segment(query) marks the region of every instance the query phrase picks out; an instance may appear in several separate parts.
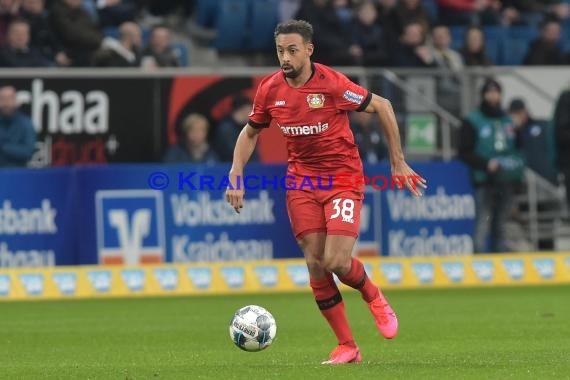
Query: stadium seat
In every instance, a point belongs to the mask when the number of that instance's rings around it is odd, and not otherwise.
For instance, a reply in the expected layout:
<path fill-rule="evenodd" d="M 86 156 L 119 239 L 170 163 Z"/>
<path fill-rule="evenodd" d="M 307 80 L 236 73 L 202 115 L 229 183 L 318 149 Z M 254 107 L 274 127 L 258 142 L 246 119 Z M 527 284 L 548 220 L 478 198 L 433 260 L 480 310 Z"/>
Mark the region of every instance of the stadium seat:
<path fill-rule="evenodd" d="M 512 39 L 526 40 L 526 41 L 530 42 L 534 39 L 539 36 L 539 32 L 536 28 L 525 26 L 519 26 L 517 27 L 512 27 L 508 28 L 508 37 Z"/>
<path fill-rule="evenodd" d="M 502 51 L 503 52 L 501 61 L 502 65 L 511 66 L 522 65 L 523 61 L 528 49 L 528 41 L 521 39 L 516 39 L 510 38 L 506 42 Z"/>
<path fill-rule="evenodd" d="M 451 47 L 456 50 L 460 50 L 462 48 L 465 34 L 467 27 L 465 26 L 451 26 L 449 28 L 452 40 Z"/>
<path fill-rule="evenodd" d="M 188 50 L 186 46 L 184 44 L 180 43 L 174 43 L 170 46 L 179 59 L 181 67 L 185 67 L 189 66 L 189 59 Z"/>
<path fill-rule="evenodd" d="M 216 19 L 216 24 L 217 36 L 213 46 L 220 52 L 238 52 L 245 51 L 248 34 L 249 17 L 248 16 L 248 2 L 241 0 L 219 0 L 219 12 Z"/>
<path fill-rule="evenodd" d="M 432 23 L 437 23 L 439 18 L 438 17 L 438 6 L 435 0 L 424 0 L 422 5 L 432 19 Z"/>
<path fill-rule="evenodd" d="M 201 26 L 205 28 L 211 28 L 215 26 L 216 22 L 216 18 L 220 8 L 219 0 L 197 0 L 195 6 L 196 18 L 196 22 Z"/>
<path fill-rule="evenodd" d="M 275 47 L 273 35 L 276 26 L 278 22 L 278 12 L 279 0 L 250 0 L 251 6 L 250 38 L 248 45 L 249 49 L 255 51 L 271 51 Z"/>
<path fill-rule="evenodd" d="M 505 43 L 507 36 L 507 29 L 503 27 L 495 27 L 487 26 L 483 30 L 485 36 L 486 52 L 489 57 L 494 64 L 498 65 L 502 64 L 502 59 L 501 52 Z"/>

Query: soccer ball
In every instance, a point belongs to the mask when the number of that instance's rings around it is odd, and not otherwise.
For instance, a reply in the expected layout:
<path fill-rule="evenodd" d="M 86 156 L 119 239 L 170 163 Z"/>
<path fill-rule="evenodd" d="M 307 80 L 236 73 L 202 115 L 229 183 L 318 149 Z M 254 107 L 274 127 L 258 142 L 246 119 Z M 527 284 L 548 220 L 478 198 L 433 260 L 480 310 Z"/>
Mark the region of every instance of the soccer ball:
<path fill-rule="evenodd" d="M 236 346 L 245 351 L 251 352 L 255 352 L 263 350 L 270 346 L 275 338 L 277 329 L 276 322 L 272 314 L 262 307 L 255 305 L 249 305 L 243 307 L 236 311 L 230 322 L 229 329 L 230 337 Z"/>

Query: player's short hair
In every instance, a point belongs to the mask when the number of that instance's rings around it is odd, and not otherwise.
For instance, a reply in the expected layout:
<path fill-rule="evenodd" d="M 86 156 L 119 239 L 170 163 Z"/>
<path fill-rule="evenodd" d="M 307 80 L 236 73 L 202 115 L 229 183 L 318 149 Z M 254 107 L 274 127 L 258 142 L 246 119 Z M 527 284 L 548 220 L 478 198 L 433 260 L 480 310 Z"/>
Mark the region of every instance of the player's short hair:
<path fill-rule="evenodd" d="M 275 30 L 274 35 L 275 39 L 279 34 L 298 34 L 302 36 L 304 42 L 312 42 L 313 36 L 313 29 L 312 25 L 308 22 L 303 20 L 290 20 L 278 24 Z"/>

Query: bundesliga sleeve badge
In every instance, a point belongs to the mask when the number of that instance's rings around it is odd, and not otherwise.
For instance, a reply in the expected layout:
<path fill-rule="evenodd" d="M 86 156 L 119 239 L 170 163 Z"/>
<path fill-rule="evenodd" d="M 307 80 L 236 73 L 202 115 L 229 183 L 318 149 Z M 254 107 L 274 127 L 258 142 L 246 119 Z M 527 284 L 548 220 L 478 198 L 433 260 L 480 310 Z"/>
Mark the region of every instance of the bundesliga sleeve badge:
<path fill-rule="evenodd" d="M 310 108 L 322 108 L 324 104 L 325 100 L 325 98 L 323 94 L 309 94 L 307 97 L 307 102 Z"/>

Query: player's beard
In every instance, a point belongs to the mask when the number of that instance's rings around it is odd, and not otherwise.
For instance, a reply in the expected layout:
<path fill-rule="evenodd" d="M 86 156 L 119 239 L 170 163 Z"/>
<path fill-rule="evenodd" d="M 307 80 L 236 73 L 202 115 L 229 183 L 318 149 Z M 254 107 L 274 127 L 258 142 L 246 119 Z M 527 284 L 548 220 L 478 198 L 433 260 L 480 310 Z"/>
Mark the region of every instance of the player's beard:
<path fill-rule="evenodd" d="M 293 79 L 297 78 L 300 74 L 301 72 L 301 68 L 297 69 L 296 69 L 291 65 L 283 65 L 281 66 L 282 70 L 287 68 L 291 70 L 287 72 L 284 72 L 285 77 Z"/>

